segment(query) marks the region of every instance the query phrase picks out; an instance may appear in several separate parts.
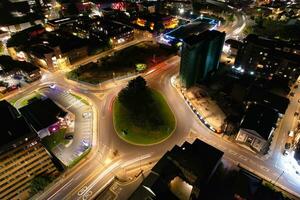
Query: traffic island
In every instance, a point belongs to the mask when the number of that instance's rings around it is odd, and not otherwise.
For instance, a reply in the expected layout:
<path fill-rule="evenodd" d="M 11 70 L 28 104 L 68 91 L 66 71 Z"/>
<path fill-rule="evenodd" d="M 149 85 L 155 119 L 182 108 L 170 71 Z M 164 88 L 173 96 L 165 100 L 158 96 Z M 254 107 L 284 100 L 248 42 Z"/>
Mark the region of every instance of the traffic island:
<path fill-rule="evenodd" d="M 137 78 L 129 82 L 128 86 L 121 91 L 115 100 L 113 110 L 113 118 L 114 126 L 118 136 L 125 141 L 131 144 L 138 145 L 143 145 L 145 146 L 157 144 L 165 140 L 171 136 L 175 128 L 175 118 L 172 112 L 164 98 L 160 93 L 146 86 L 145 80 L 141 77 L 137 77 Z"/>

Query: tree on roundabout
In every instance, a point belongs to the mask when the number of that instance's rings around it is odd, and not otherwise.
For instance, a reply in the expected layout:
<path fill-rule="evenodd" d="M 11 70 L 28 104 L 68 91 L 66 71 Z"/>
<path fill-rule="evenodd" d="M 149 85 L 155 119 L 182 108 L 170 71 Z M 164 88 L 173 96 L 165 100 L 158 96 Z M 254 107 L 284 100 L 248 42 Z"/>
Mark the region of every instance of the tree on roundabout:
<path fill-rule="evenodd" d="M 130 81 L 126 87 L 120 91 L 114 105 L 114 125 L 119 137 L 130 143 L 142 145 L 149 145 L 158 143 L 164 140 L 169 136 L 170 136 L 175 127 L 175 119 L 173 114 L 163 97 L 160 93 L 148 87 L 146 81 L 143 77 L 140 76 Z"/>

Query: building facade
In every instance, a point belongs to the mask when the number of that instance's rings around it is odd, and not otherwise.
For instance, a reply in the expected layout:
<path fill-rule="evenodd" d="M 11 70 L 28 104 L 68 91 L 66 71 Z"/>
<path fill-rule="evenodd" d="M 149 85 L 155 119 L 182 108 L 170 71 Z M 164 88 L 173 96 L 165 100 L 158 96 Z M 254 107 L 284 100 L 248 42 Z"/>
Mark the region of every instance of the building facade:
<path fill-rule="evenodd" d="M 206 79 L 211 72 L 217 69 L 219 64 L 219 60 L 222 50 L 224 42 L 225 36 L 225 32 L 211 31 L 208 30 L 198 35 L 193 35 L 183 40 L 182 52 L 181 53 L 180 74 L 180 78 L 181 82 L 184 87 L 188 88 Z"/>
<path fill-rule="evenodd" d="M 248 72 L 257 74 L 268 79 L 272 79 L 274 77 L 278 77 L 290 80 L 291 81 L 295 81 L 300 74 L 300 44 L 295 42 L 289 42 L 276 39 L 272 39 L 266 38 L 260 36 L 249 34 L 244 40 L 238 51 L 235 61 L 235 67 L 242 69 L 246 73 Z"/>
<path fill-rule="evenodd" d="M 1 114 L 0 119 L 3 124 L 1 124 L 0 156 L 0 200 L 23 199 L 28 199 L 30 190 L 31 190 L 30 185 L 33 179 L 37 176 L 41 175 L 55 177 L 59 173 L 56 167 L 52 161 L 52 157 L 42 145 L 37 134 L 27 122 L 17 109 L 12 106 L 11 104 L 4 100 L 5 101 L 0 101 L 0 112 Z"/>
<path fill-rule="evenodd" d="M 274 133 L 279 115 L 276 111 L 268 107 L 257 104 L 250 104 L 241 123 L 239 132 L 236 137 L 237 142 L 250 147 L 252 149 L 257 152 L 264 153 L 267 151 Z"/>
<path fill-rule="evenodd" d="M 53 163 L 50 155 L 38 140 L 32 140 L 17 147 L 12 150 L 7 152 L 0 155 L 0 199 L 4 200 L 13 199 L 29 199 L 30 185 L 33 178 L 39 175 L 44 175 L 55 176 L 59 173 L 56 167 Z"/>

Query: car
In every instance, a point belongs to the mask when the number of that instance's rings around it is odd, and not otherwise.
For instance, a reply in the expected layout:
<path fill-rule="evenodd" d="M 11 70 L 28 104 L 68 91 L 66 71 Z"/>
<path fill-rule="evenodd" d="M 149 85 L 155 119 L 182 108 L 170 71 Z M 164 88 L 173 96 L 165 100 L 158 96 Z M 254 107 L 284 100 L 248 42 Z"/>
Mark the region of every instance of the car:
<path fill-rule="evenodd" d="M 286 151 L 288 149 L 290 149 L 291 145 L 290 143 L 285 143 L 285 147 Z"/>
<path fill-rule="evenodd" d="M 18 74 L 14 74 L 13 78 L 17 80 L 20 80 L 24 77 L 22 75 Z"/>
<path fill-rule="evenodd" d="M 56 88 L 56 84 L 51 84 L 50 83 L 49 88 L 54 89 Z"/>
<path fill-rule="evenodd" d="M 91 116 L 91 112 L 84 112 L 82 115 L 83 118 L 90 118 Z"/>
<path fill-rule="evenodd" d="M 65 138 L 66 139 L 70 140 L 73 139 L 73 135 L 66 135 Z"/>

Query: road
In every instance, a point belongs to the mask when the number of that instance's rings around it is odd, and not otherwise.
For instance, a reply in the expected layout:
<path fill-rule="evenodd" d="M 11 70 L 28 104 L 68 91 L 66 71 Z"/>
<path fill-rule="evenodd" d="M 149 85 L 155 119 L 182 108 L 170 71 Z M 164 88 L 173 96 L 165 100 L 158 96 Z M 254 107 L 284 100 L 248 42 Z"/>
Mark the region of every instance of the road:
<path fill-rule="evenodd" d="M 73 84 L 68 83 L 68 87 L 89 98 L 92 102 L 96 109 L 97 117 L 97 131 L 95 135 L 96 140 L 91 151 L 86 160 L 76 166 L 74 170 L 67 172 L 63 178 L 40 196 L 36 199 L 85 199 L 89 197 L 94 197 L 100 189 L 104 187 L 106 183 L 114 177 L 116 171 L 127 163 L 129 165 L 134 164 L 139 161 L 151 157 L 161 156 L 176 144 L 180 145 L 186 140 L 191 141 L 198 138 L 215 147 L 225 152 L 224 159 L 239 164 L 249 170 L 274 183 L 277 178 L 280 177 L 276 184 L 277 185 L 296 195 L 300 196 L 300 189 L 299 184 L 286 173 L 281 176 L 282 170 L 278 162 L 281 158 L 281 137 L 284 131 L 290 127 L 279 126 L 278 137 L 274 139 L 275 150 L 271 156 L 262 158 L 247 150 L 233 143 L 232 143 L 213 133 L 202 124 L 194 114 L 181 96 L 171 84 L 171 77 L 178 73 L 179 57 L 174 57 L 160 64 L 158 68 L 145 76 L 149 86 L 159 90 L 165 97 L 175 115 L 177 122 L 177 126 L 175 131 L 169 139 L 163 143 L 148 147 L 135 146 L 127 143 L 122 140 L 115 134 L 112 121 L 112 103 L 118 92 L 125 84 L 124 82 L 112 89 L 104 91 L 96 88 L 92 90 L 87 88 L 83 91 L 91 91 L 87 93 L 82 93 L 82 86 L 78 87 L 75 83 Z M 283 118 L 283 122 L 290 117 L 290 113 L 294 108 L 290 106 L 286 116 Z M 66 81 L 62 78 L 58 78 L 56 82 L 61 85 L 66 85 Z M 117 152 L 118 155 L 114 157 L 112 152 Z M 102 94 L 100 99 L 98 94 Z M 294 105 L 292 101 L 290 105 Z M 190 132 L 194 133 L 191 136 Z"/>
<path fill-rule="evenodd" d="M 225 152 L 224 159 L 238 164 L 294 194 L 300 197 L 300 188 L 299 177 L 295 178 L 293 174 L 289 173 L 283 173 L 281 152 L 282 144 L 281 142 L 287 130 L 290 130 L 290 120 L 297 101 L 292 101 L 282 122 L 276 133 L 272 145 L 273 153 L 267 157 L 260 157 L 249 151 L 214 134 L 201 123 L 182 97 L 171 84 L 171 78 L 178 73 L 179 65 L 179 57 L 173 57 L 144 75 L 150 87 L 152 87 L 160 91 L 165 97 L 176 118 L 177 124 L 176 128 L 172 136 L 168 140 L 156 145 L 145 147 L 135 146 L 127 143 L 120 139 L 115 132 L 112 121 L 112 103 L 118 92 L 127 83 L 124 81 L 118 81 L 109 89 L 103 89 L 79 84 L 75 82 L 66 80 L 63 75 L 58 72 L 53 74 L 47 73 L 42 80 L 38 81 L 17 94 L 16 98 L 25 95 L 46 85 L 54 82 L 66 90 L 71 89 L 90 100 L 93 108 L 93 148 L 86 158 L 71 170 L 65 172 L 60 179 L 35 199 L 55 199 L 59 200 L 64 199 L 89 199 L 95 197 L 99 191 L 109 183 L 115 175 L 116 171 L 120 169 L 154 157 L 162 156 L 166 151 L 170 149 L 176 144 L 180 145 L 186 140 L 191 141 L 198 138 L 215 147 Z M 295 99 L 300 97 L 298 93 Z"/>

